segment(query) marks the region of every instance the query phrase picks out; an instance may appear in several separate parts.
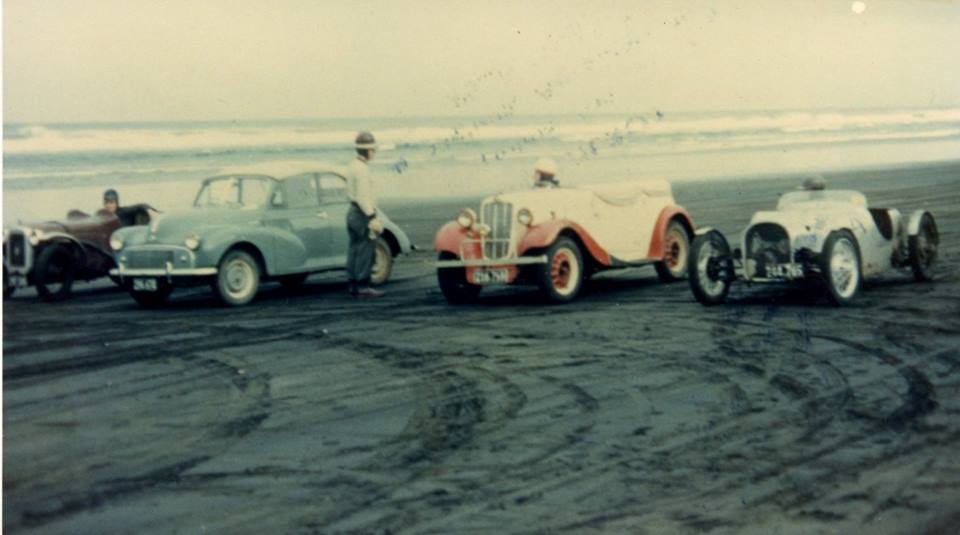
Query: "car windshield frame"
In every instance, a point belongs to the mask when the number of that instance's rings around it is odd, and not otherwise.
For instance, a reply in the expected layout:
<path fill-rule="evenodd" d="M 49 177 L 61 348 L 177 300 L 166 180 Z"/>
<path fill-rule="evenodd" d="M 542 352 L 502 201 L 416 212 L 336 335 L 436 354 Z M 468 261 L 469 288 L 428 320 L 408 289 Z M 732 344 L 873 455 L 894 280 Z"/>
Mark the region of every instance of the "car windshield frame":
<path fill-rule="evenodd" d="M 267 175 L 225 175 L 205 179 L 195 197 L 193 207 L 198 208 L 229 208 L 245 210 L 263 209 L 269 207 L 279 180 Z M 225 200 L 221 202 L 211 202 L 208 195 L 208 200 L 203 200 L 204 196 L 217 182 L 234 181 L 236 189 L 236 200 Z M 265 183 L 262 194 L 244 193 L 256 191 L 246 186 L 255 182 Z"/>

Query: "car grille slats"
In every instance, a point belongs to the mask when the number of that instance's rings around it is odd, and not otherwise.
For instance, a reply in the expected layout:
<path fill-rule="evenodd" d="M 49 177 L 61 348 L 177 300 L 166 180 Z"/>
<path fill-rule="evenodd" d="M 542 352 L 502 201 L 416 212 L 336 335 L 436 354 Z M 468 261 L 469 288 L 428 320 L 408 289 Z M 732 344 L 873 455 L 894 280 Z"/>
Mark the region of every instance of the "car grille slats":
<path fill-rule="evenodd" d="M 21 232 L 15 232 L 9 233 L 7 244 L 7 259 L 8 265 L 15 267 L 24 267 L 26 264 L 26 236 Z"/>
<path fill-rule="evenodd" d="M 169 263 L 174 263 L 174 252 L 161 250 L 141 250 L 139 251 L 130 251 L 127 255 L 126 267 L 135 269 L 138 268 L 163 268 Z"/>
<path fill-rule="evenodd" d="M 510 253 L 510 245 L 512 218 L 512 204 L 498 201 L 494 201 L 484 205 L 482 209 L 481 222 L 489 226 L 490 231 L 483 241 L 483 253 L 486 258 L 495 259 L 506 258 Z"/>

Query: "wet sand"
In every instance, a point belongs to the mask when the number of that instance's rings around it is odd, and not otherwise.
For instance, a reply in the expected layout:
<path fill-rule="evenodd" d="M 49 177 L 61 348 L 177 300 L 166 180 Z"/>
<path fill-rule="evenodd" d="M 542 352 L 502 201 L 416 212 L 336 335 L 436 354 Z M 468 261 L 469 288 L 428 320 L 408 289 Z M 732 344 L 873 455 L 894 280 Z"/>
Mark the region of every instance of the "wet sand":
<path fill-rule="evenodd" d="M 296 295 L 268 286 L 250 307 L 220 309 L 205 289 L 177 293 L 163 310 L 143 310 L 107 283 L 82 286 L 72 301 L 43 305 L 23 291 L 4 304 L 4 530 L 11 533 L 386 532 L 871 533 L 956 533 L 960 519 L 960 163 L 826 176 L 831 188 L 852 187 L 865 192 L 872 206 L 933 210 L 942 236 L 935 282 L 917 284 L 905 273 L 866 286 L 854 306 L 836 309 L 797 287 L 736 287 L 727 307 L 704 308 L 695 301 L 686 283 L 659 284 L 652 268 L 605 273 L 591 280 L 576 303 L 545 307 L 531 288 L 486 290 L 477 306 L 450 307 L 439 293 L 431 266 L 432 233 L 460 207 L 460 202 L 390 207 L 390 213 L 424 250 L 400 260 L 383 300 L 356 302 L 348 298 L 340 275 L 316 276 Z M 699 223 L 736 234 L 755 210 L 774 206 L 777 193 L 792 189 L 799 179 L 675 184 L 675 195 Z"/>

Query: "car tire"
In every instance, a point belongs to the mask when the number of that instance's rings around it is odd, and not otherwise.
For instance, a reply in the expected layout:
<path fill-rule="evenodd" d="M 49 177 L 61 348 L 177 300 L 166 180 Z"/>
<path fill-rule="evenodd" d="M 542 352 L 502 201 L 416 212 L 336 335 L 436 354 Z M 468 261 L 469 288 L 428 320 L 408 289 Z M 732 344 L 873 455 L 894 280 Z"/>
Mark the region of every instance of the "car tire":
<path fill-rule="evenodd" d="M 471 303 L 476 301 L 482 289 L 480 285 L 473 284 L 467 281 L 465 268 L 461 267 L 453 268 L 437 268 L 437 279 L 441 292 L 449 303 L 454 304 L 464 304 Z M 448 252 L 441 252 L 438 258 L 441 261 L 452 260 L 458 260 L 457 256 Z"/>
<path fill-rule="evenodd" d="M 537 266 L 537 273 L 538 285 L 546 298 L 553 303 L 566 303 L 576 298 L 583 284 L 585 269 L 581 251 L 578 245 L 569 238 L 561 236 L 546 250 L 547 263 Z"/>
<path fill-rule="evenodd" d="M 4 263 L 3 270 L 3 298 L 7 299 L 11 298 L 15 290 L 15 286 L 10 283 L 10 279 L 6 265 Z"/>
<path fill-rule="evenodd" d="M 918 281 L 929 281 L 933 279 L 932 268 L 937 256 L 939 236 L 935 221 L 930 214 L 926 213 L 921 218 L 917 235 L 908 237 L 909 261 L 914 277 Z"/>
<path fill-rule="evenodd" d="M 50 302 L 62 301 L 70 296 L 72 287 L 76 274 L 75 255 L 72 247 L 64 244 L 50 244 L 42 249 L 37 258 L 33 268 L 33 279 L 38 295 L 43 301 Z"/>
<path fill-rule="evenodd" d="M 655 267 L 659 278 L 662 282 L 674 282 L 683 278 L 687 273 L 688 260 L 690 256 L 690 237 L 686 228 L 678 220 L 673 220 L 668 225 L 664 235 L 664 260 L 656 263 Z"/>
<path fill-rule="evenodd" d="M 152 292 L 148 291 L 140 291 L 134 290 L 128 284 L 127 288 L 128 292 L 137 304 L 145 308 L 158 308 L 164 305 L 167 301 L 173 290 L 173 286 L 164 280 L 157 279 L 157 290 Z"/>
<path fill-rule="evenodd" d="M 388 281 L 392 272 L 393 260 L 394 260 L 390 246 L 383 237 L 378 237 L 375 244 L 374 262 L 371 271 L 370 284 L 376 286 L 384 284 Z"/>
<path fill-rule="evenodd" d="M 838 230 L 830 233 L 825 242 L 822 250 L 820 264 L 821 277 L 825 284 L 830 301 L 837 306 L 849 305 L 854 299 L 859 291 L 862 281 L 861 255 L 857 241 L 853 234 L 847 230 Z"/>
<path fill-rule="evenodd" d="M 729 245 L 724 235 L 715 229 L 695 238 L 690 249 L 688 265 L 688 276 L 691 289 L 696 299 L 705 306 L 711 306 L 723 303 L 726 299 L 734 276 L 734 267 Z"/>
<path fill-rule="evenodd" d="M 256 259 L 245 251 L 237 249 L 232 249 L 225 254 L 218 265 L 218 272 L 212 284 L 213 292 L 222 303 L 229 306 L 242 306 L 253 300 L 259 288 L 260 280 L 260 267 Z"/>

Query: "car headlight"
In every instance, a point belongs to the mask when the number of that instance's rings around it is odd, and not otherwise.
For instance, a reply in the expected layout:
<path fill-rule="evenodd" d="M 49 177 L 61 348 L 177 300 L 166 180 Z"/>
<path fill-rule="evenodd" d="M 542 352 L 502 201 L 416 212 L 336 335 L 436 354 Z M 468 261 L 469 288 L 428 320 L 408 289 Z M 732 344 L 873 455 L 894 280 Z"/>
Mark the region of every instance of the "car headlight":
<path fill-rule="evenodd" d="M 186 238 L 184 243 L 187 248 L 194 251 L 198 249 L 200 245 L 200 240 L 196 235 L 191 235 Z"/>
<path fill-rule="evenodd" d="M 461 210 L 457 217 L 457 221 L 460 226 L 465 229 L 471 228 L 476 220 L 476 214 L 471 208 L 466 208 Z"/>
<path fill-rule="evenodd" d="M 528 226 L 532 223 L 533 219 L 532 212 L 528 209 L 524 208 L 519 210 L 517 214 L 517 219 L 519 223 L 523 225 Z"/>
<path fill-rule="evenodd" d="M 117 251 L 121 251 L 124 246 L 124 242 L 122 239 L 115 237 L 111 237 L 109 244 L 112 250 Z"/>

